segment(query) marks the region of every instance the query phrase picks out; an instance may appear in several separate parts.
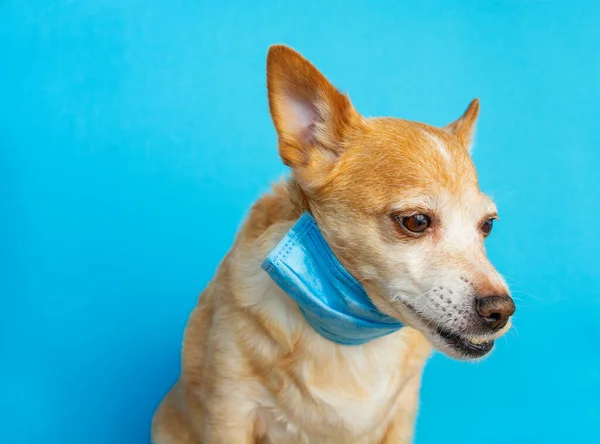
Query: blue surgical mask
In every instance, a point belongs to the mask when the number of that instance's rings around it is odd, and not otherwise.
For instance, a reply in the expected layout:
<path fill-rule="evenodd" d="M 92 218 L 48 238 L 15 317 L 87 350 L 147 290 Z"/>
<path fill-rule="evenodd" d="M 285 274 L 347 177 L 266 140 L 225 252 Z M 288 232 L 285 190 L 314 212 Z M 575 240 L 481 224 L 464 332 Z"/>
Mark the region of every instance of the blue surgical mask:
<path fill-rule="evenodd" d="M 307 322 L 322 336 L 336 343 L 347 345 L 358 345 L 397 331 L 403 326 L 398 320 L 378 310 L 371 301 L 360 283 L 340 264 L 323 237 L 314 219 L 309 212 L 305 212 L 263 262 L 262 267 L 276 284 L 297 303 Z"/>

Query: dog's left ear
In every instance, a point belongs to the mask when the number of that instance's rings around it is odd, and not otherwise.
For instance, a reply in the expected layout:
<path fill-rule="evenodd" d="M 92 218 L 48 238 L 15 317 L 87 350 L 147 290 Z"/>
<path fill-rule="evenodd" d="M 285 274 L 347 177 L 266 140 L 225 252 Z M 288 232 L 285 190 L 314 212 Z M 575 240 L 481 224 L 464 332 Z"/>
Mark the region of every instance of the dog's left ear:
<path fill-rule="evenodd" d="M 336 159 L 343 150 L 343 139 L 348 130 L 359 118 L 348 97 L 340 92 L 307 60 L 291 48 L 281 45 L 275 45 L 270 48 L 267 59 L 267 79 L 270 110 L 278 134 L 280 155 L 284 163 L 294 169 L 296 174 L 304 175 L 317 164 L 323 164 Z"/>
<path fill-rule="evenodd" d="M 478 99 L 474 99 L 469 105 L 467 109 L 459 119 L 445 126 L 444 129 L 455 136 L 465 147 L 469 153 L 472 151 L 473 142 L 476 124 L 480 108 Z"/>

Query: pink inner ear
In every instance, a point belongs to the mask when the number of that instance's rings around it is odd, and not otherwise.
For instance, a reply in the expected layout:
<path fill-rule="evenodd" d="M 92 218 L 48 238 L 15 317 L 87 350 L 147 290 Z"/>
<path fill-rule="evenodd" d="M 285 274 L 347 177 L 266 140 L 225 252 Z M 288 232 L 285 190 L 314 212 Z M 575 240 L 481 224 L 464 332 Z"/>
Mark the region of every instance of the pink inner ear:
<path fill-rule="evenodd" d="M 290 97 L 285 97 L 282 109 L 283 113 L 283 125 L 286 131 L 293 135 L 299 142 L 303 144 L 311 142 L 314 138 L 313 127 L 318 118 L 316 109 L 312 103 L 294 98 Z"/>

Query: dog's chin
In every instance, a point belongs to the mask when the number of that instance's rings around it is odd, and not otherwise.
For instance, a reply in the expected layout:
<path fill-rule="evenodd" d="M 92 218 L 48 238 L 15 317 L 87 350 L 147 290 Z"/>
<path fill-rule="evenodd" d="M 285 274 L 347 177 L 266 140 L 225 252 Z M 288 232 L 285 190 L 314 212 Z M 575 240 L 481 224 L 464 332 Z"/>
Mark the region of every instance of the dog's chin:
<path fill-rule="evenodd" d="M 431 341 L 436 348 L 443 353 L 453 358 L 463 360 L 478 360 L 490 353 L 494 346 L 495 340 L 491 338 L 482 337 L 476 338 L 470 338 L 455 332 L 441 328 L 438 329 L 426 336 L 431 336 Z"/>
<path fill-rule="evenodd" d="M 438 327 L 434 330 L 426 327 L 419 328 L 437 349 L 441 352 L 453 358 L 461 360 L 478 360 L 483 358 L 491 352 L 494 348 L 495 340 L 505 334 L 511 327 L 510 321 L 500 330 L 492 334 L 473 336 L 450 330 L 443 327 Z"/>

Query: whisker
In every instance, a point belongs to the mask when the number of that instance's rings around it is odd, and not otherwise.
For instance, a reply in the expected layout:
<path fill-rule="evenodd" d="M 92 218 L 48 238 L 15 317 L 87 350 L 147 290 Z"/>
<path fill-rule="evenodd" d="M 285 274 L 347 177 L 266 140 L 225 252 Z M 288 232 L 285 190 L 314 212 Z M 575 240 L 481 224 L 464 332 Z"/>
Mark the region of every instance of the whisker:
<path fill-rule="evenodd" d="M 542 299 L 534 294 L 521 290 L 513 290 L 512 293 L 516 293 L 521 294 L 528 296 L 530 296 L 539 301 L 542 301 Z"/>

